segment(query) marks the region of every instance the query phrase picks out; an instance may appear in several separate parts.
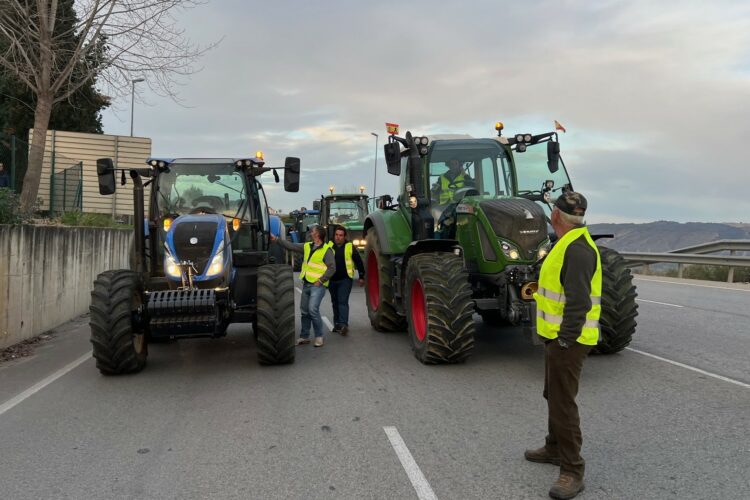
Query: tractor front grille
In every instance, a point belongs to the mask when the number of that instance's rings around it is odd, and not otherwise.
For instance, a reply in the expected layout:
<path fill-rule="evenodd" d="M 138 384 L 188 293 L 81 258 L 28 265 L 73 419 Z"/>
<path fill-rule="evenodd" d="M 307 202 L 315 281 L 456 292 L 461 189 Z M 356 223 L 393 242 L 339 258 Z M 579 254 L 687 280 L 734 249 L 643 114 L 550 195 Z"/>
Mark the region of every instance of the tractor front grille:
<path fill-rule="evenodd" d="M 218 226 L 215 221 L 208 222 L 185 222 L 181 223 L 174 228 L 174 244 L 177 255 L 178 261 L 189 261 L 193 263 L 198 274 L 202 274 L 206 267 L 210 258 L 214 243 Z"/>
<path fill-rule="evenodd" d="M 525 258 L 534 258 L 537 247 L 547 238 L 547 224 L 544 211 L 537 203 L 521 198 L 511 199 L 488 200 L 480 202 L 480 207 L 490 223 L 494 232 L 497 237 L 510 240 L 518 244 Z"/>

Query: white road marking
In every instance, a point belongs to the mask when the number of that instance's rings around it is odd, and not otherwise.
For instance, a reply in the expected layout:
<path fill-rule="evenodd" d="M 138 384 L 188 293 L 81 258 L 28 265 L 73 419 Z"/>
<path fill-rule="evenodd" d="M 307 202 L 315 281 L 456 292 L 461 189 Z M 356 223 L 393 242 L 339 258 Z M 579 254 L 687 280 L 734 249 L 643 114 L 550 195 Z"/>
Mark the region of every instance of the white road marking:
<path fill-rule="evenodd" d="M 750 289 L 746 289 L 729 287 L 709 285 L 698 284 L 694 283 L 686 283 L 663 280 L 649 279 L 640 277 L 636 277 L 636 279 L 652 282 L 665 283 L 679 285 L 700 287 L 726 290 L 735 291 L 746 292 L 750 292 Z"/>
<path fill-rule="evenodd" d="M 396 428 L 392 426 L 387 426 L 383 428 L 387 436 L 411 482 L 420 500 L 437 500 L 436 496 L 410 452 L 408 448 Z"/>
<path fill-rule="evenodd" d="M 92 352 L 88 352 L 88 353 L 75 360 L 31 387 L 11 399 L 0 405 L 0 415 L 11 409 L 39 391 L 52 383 L 86 361 L 92 358 Z"/>
<path fill-rule="evenodd" d="M 331 331 L 333 330 L 333 326 L 330 321 L 326 316 L 322 316 L 322 320 L 326 325 L 330 332 Z"/>
<path fill-rule="evenodd" d="M 637 302 L 644 302 L 651 303 L 668 306 L 680 308 L 682 308 L 685 306 L 655 301 L 643 299 L 636 299 Z"/>
<path fill-rule="evenodd" d="M 298 293 L 302 294 L 302 289 L 297 287 L 295 287 L 295 289 Z"/>
<path fill-rule="evenodd" d="M 749 384 L 733 379 L 706 371 L 695 367 L 671 360 L 652 354 L 628 347 L 626 347 L 627 350 L 677 366 L 714 378 L 740 386 L 745 388 L 750 389 L 750 384 Z"/>

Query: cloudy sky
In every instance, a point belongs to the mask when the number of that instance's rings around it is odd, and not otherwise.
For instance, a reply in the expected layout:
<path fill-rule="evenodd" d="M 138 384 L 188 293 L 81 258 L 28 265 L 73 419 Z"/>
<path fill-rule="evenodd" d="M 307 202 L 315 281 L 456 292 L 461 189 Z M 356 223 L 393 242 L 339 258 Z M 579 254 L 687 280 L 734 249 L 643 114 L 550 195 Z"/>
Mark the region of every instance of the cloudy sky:
<path fill-rule="evenodd" d="M 146 84 L 140 84 L 135 106 L 135 134 L 152 138 L 154 156 L 249 156 L 261 148 L 269 164 L 282 166 L 285 155 L 302 157 L 301 193 L 287 194 L 269 178 L 265 184 L 273 208 L 289 209 L 309 204 L 332 184 L 345 189 L 364 184 L 370 194 L 374 184 L 375 139 L 370 132 L 379 133 L 377 192 L 395 194 L 396 180 L 387 174 L 381 151 L 387 121 L 419 134 L 467 133 L 477 137 L 492 137 L 495 120 L 504 121 L 507 133 L 550 131 L 556 118 L 568 129 L 560 138 L 563 155 L 575 187 L 589 198 L 589 222 L 641 222 L 661 220 L 750 223 L 750 2 L 744 1 L 481 1 L 394 1 L 328 0 L 324 2 L 215 0 L 179 16 L 191 41 L 204 44 L 223 40 L 201 60 L 203 70 L 180 82 L 181 105 L 153 93 Z M 130 126 L 130 99 L 124 99 L 104 115 L 105 133 L 128 135 Z"/>

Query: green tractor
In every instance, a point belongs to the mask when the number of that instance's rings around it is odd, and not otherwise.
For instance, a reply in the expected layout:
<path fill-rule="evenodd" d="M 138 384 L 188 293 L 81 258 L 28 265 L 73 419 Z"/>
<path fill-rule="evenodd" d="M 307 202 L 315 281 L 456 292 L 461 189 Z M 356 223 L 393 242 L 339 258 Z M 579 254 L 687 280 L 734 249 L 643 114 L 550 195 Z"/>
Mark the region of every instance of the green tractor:
<path fill-rule="evenodd" d="M 479 138 L 458 135 L 425 137 L 391 135 L 384 149 L 389 174 L 400 176 L 400 193 L 395 201 L 387 195 L 378 201 L 378 209 L 368 216 L 363 227 L 366 234 L 366 300 L 370 322 L 379 331 L 407 331 L 416 357 L 425 364 L 464 362 L 473 352 L 475 329 L 474 313 L 478 313 L 488 325 L 520 327 L 536 343 L 535 325 L 536 307 L 533 295 L 536 290 L 541 262 L 556 239 L 549 225 L 552 202 L 562 192 L 574 189 L 561 158 L 557 132 L 503 136 L 501 123 L 496 124 L 497 137 Z M 619 352 L 629 344 L 636 327 L 636 292 L 630 272 L 621 256 L 613 250 L 599 246 L 603 271 L 603 287 L 600 342 L 594 351 L 605 354 Z M 458 164 L 460 172 L 451 178 L 446 172 Z M 591 235 L 595 239 L 613 235 Z"/>
<path fill-rule="evenodd" d="M 364 232 L 364 222 L 369 213 L 368 195 L 362 194 L 331 194 L 314 200 L 314 208 L 320 210 L 319 223 L 327 229 L 328 239 L 332 242 L 334 229 L 338 225 L 343 226 L 347 231 L 349 240 L 364 258 L 365 241 Z"/>
<path fill-rule="evenodd" d="M 97 367 L 103 374 L 114 375 L 141 371 L 146 364 L 149 343 L 200 337 L 224 337 L 229 323 L 250 323 L 255 337 L 258 359 L 261 364 L 293 363 L 295 351 L 294 288 L 291 268 L 269 256 L 269 233 L 283 238 L 279 221 L 270 216 L 260 176 L 270 171 L 279 183 L 277 169 L 266 166 L 261 154 L 254 158 L 206 158 L 148 159 L 146 168 L 117 168 L 109 157 L 96 161 L 100 195 L 112 195 L 115 191 L 117 170 L 124 185 L 127 172 L 133 181 L 134 234 L 130 268 L 104 271 L 95 279 L 90 308 L 91 340 Z M 284 189 L 296 193 L 299 188 L 300 159 L 290 157 L 284 162 Z M 148 209 L 144 206 L 144 189 L 148 186 L 150 190 Z"/>

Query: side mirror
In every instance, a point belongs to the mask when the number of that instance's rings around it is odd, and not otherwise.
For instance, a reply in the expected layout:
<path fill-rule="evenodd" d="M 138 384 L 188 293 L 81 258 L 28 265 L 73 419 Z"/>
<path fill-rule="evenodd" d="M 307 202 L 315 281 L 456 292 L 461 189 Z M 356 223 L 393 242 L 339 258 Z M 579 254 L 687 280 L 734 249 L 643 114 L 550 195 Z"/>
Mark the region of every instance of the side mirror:
<path fill-rule="evenodd" d="M 384 154 L 387 165 L 388 174 L 399 176 L 401 172 L 401 158 L 400 145 L 396 142 L 392 142 L 384 145 Z"/>
<path fill-rule="evenodd" d="M 101 158 L 97 160 L 97 172 L 99 187 L 99 191 L 101 195 L 109 195 L 114 194 L 116 189 L 115 176 L 115 171 L 112 159 L 110 158 Z"/>
<path fill-rule="evenodd" d="M 300 159 L 295 157 L 288 157 L 285 159 L 284 174 L 284 189 L 288 192 L 299 192 L 300 165 Z"/>
<path fill-rule="evenodd" d="M 547 143 L 547 153 L 548 159 L 547 163 L 549 171 L 553 173 L 557 172 L 559 168 L 560 150 L 560 146 L 558 142 L 551 141 Z"/>
<path fill-rule="evenodd" d="M 321 208 L 321 201 L 319 200 L 314 200 L 313 203 L 313 210 L 315 210 L 319 211 Z"/>

